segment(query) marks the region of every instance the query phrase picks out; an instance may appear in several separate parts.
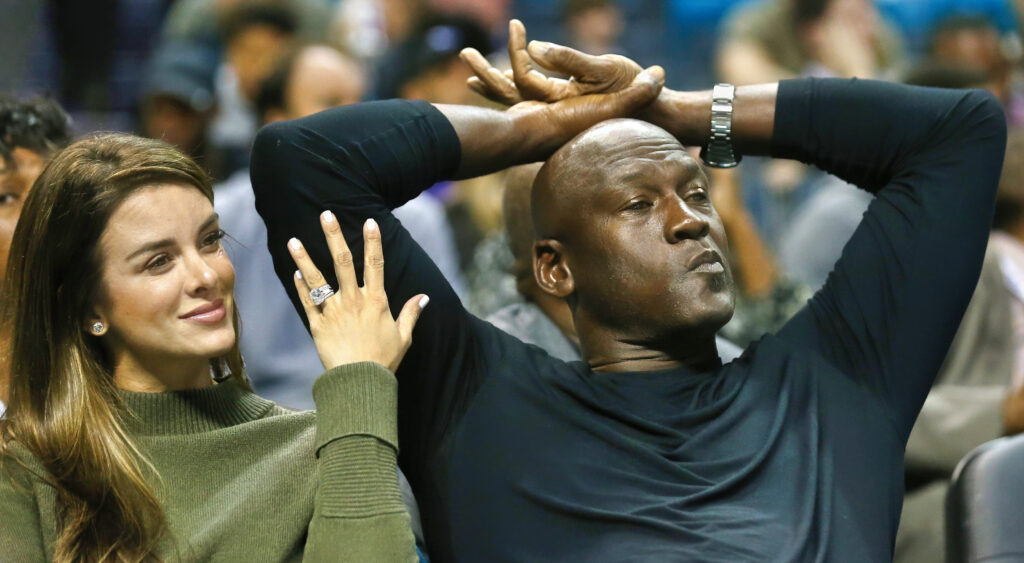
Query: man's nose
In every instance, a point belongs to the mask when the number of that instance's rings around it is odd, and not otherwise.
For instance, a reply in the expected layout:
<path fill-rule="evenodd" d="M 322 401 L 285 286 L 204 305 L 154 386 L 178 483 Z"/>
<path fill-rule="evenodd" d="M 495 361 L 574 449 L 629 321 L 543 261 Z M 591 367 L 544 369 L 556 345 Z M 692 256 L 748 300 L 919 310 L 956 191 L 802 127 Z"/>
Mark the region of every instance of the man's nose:
<path fill-rule="evenodd" d="M 680 198 L 676 197 L 667 205 L 665 225 L 665 238 L 670 243 L 676 243 L 686 239 L 697 239 L 706 236 L 709 230 L 709 225 L 706 215 L 693 209 Z"/>

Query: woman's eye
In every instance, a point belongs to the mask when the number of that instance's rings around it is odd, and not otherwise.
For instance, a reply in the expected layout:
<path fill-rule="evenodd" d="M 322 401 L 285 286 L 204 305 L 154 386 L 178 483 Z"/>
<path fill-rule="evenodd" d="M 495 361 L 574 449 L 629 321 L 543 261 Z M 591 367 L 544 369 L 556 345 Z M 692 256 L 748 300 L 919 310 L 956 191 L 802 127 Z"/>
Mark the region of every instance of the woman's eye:
<path fill-rule="evenodd" d="M 207 247 L 212 246 L 219 245 L 220 242 L 226 235 L 225 231 L 219 229 L 205 236 L 202 242 L 202 246 Z"/>
<path fill-rule="evenodd" d="M 166 266 L 170 263 L 170 257 L 164 254 L 165 255 L 159 255 L 150 260 L 145 266 L 146 270 L 157 270 L 162 268 Z"/>

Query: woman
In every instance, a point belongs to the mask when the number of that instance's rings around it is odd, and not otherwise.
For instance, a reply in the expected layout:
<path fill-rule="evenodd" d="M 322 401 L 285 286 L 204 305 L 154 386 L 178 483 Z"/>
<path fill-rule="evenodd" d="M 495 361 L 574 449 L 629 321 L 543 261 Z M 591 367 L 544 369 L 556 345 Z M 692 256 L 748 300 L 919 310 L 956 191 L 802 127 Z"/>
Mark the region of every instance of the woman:
<path fill-rule="evenodd" d="M 288 244 L 299 269 L 295 277 L 325 371 L 313 388 L 318 412 L 292 412 L 252 394 L 238 349 L 238 314 L 232 299 L 234 272 L 222 246 L 210 181 L 194 162 L 166 144 L 125 135 L 106 135 L 77 142 L 54 157 L 28 198 L 12 243 L 4 318 L 13 331 L 11 392 L 6 420 L 0 422 L 0 542 L 10 561 L 285 560 L 415 561 L 413 538 L 396 483 L 396 384 L 392 374 L 411 342 L 411 330 L 428 298 L 412 297 L 395 322 L 388 310 L 381 278 L 367 275 L 363 289 L 357 286 L 351 263 L 338 259 L 339 292 L 316 306 L 309 292 L 326 284 L 297 239 Z M 335 219 L 327 212 L 320 220 L 332 251 L 340 257 L 349 253 Z M 372 221 L 365 226 L 367 260 L 383 260 L 379 233 Z"/>

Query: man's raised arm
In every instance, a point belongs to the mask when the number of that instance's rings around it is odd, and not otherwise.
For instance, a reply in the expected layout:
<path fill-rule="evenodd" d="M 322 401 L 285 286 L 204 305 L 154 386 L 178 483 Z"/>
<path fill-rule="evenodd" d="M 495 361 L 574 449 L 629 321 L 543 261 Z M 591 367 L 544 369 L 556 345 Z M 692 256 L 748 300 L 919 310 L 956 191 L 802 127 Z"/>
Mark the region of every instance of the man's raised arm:
<path fill-rule="evenodd" d="M 385 288 L 393 311 L 398 311 L 406 300 L 422 292 L 432 300 L 418 323 L 411 348 L 397 374 L 401 385 L 400 401 L 403 451 L 416 456 L 418 448 L 429 448 L 448 416 L 453 416 L 489 358 L 477 352 L 474 331 L 480 324 L 468 315 L 439 271 L 390 212 L 438 181 L 493 172 L 514 164 L 544 158 L 581 130 L 605 119 L 622 116 L 651 101 L 659 92 L 664 76 L 657 66 L 637 77 L 632 86 L 614 94 L 588 96 L 553 104 L 524 104 L 505 112 L 458 106 L 433 106 L 425 102 L 387 101 L 340 107 L 298 120 L 271 124 L 260 131 L 254 144 L 251 170 L 257 208 L 268 228 L 268 244 L 278 275 L 295 305 L 300 306 L 291 279 L 294 268 L 285 246 L 291 237 L 299 238 L 322 271 L 331 272 L 330 255 L 319 228 L 318 214 L 329 209 L 337 217 L 352 251 L 358 279 L 363 279 L 362 224 L 372 217 L 380 227 L 386 263 L 367 266 L 384 268 Z M 328 275 L 330 284 L 337 289 L 337 280 Z"/>
<path fill-rule="evenodd" d="M 808 162 L 877 195 L 823 288 L 779 334 L 818 354 L 851 378 L 873 390 L 886 405 L 905 440 L 951 341 L 977 281 L 987 239 L 1006 136 L 1005 117 L 997 100 L 989 92 L 927 89 L 873 81 L 808 79 L 736 88 L 732 128 L 734 147 L 739 154 L 762 154 Z M 512 79 L 493 72 L 473 53 L 463 53 L 477 73 L 476 88 L 496 101 L 517 101 L 524 93 L 547 100 L 584 91 L 610 91 L 640 67 L 613 56 L 595 57 L 541 41 L 526 45 L 524 36 L 512 64 L 530 65 L 526 59 L 574 77 L 568 82 L 520 71 Z M 711 92 L 675 92 L 664 88 L 658 99 L 636 115 L 668 130 L 686 145 L 705 145 L 710 133 Z"/>

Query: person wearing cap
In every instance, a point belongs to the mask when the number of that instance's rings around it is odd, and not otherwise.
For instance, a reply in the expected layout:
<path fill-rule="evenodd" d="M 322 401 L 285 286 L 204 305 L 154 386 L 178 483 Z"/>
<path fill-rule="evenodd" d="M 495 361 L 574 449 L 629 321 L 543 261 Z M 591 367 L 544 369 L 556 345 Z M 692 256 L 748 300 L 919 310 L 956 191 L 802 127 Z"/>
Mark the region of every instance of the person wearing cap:
<path fill-rule="evenodd" d="M 286 240 L 300 236 L 315 263 L 363 263 L 361 222 L 372 217 L 378 224 L 386 258 L 356 271 L 383 275 L 392 311 L 419 292 L 431 295 L 397 377 L 402 466 L 420 500 L 431 556 L 439 561 L 891 561 L 902 499 L 904 446 L 979 277 L 1006 140 L 1006 123 L 999 102 L 988 92 L 927 89 L 874 81 L 808 78 L 737 88 L 723 83 L 700 93 L 663 90 L 664 72 L 615 57 L 594 57 L 545 42 L 527 47 L 522 25 L 513 22 L 510 43 L 514 80 L 467 53 L 481 80 L 478 89 L 513 107 L 505 112 L 401 100 L 351 106 L 265 127 L 255 138 L 252 173 L 257 207 L 267 224 L 269 245 L 283 283 L 292 284 Z M 713 336 L 732 314 L 735 294 L 723 225 L 711 202 L 709 179 L 683 146 L 704 146 L 703 158 L 710 166 L 734 167 L 743 155 L 758 154 L 811 162 L 874 194 L 873 202 L 824 287 L 782 329 L 751 344 L 740 358 L 723 365 Z M 545 158 L 531 195 L 535 279 L 544 291 L 569 303 L 585 361 L 564 363 L 470 315 L 420 249 L 389 211 L 441 179 L 469 177 Z M 330 209 L 349 242 L 352 256 L 331 254 L 311 218 Z M 532 60 L 575 78 L 561 82 L 532 72 Z"/>
<path fill-rule="evenodd" d="M 146 137 L 163 140 L 208 167 L 212 164 L 207 157 L 206 132 L 215 111 L 214 78 L 217 65 L 217 53 L 197 44 L 170 42 L 161 46 L 152 57 L 144 77 L 139 102 L 139 120 L 140 134 Z"/>

